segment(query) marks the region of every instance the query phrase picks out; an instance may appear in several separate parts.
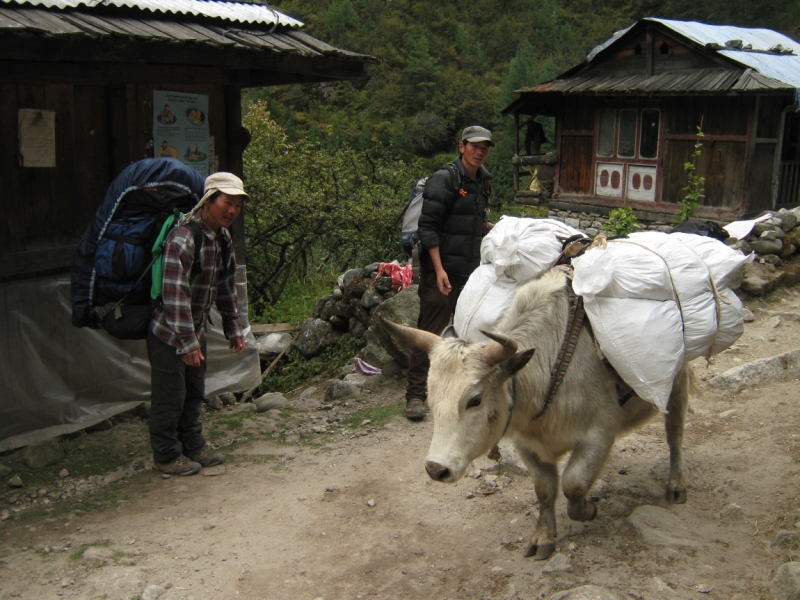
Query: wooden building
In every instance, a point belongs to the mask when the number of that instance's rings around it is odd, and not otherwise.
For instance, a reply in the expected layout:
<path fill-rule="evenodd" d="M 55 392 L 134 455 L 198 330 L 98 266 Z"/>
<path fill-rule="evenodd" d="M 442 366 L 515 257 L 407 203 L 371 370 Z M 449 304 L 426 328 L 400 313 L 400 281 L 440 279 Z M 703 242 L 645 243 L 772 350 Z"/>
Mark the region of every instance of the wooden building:
<path fill-rule="evenodd" d="M 265 2 L 199 0 L 1 0 L 0 7 L 0 207 L 0 401 L 0 450 L 29 443 L 34 430 L 63 432 L 82 427 L 148 397 L 149 372 L 143 344 L 114 340 L 102 332 L 75 328 L 70 324 L 69 273 L 74 247 L 114 177 L 129 163 L 157 153 L 163 141 L 154 139 L 154 99 L 167 92 L 204 100 L 207 110 L 186 117 L 206 127 L 208 169 L 242 174 L 242 154 L 250 136 L 241 126 L 241 91 L 243 87 L 349 80 L 363 77 L 371 57 L 333 47 L 302 32 L 302 23 L 269 7 Z M 245 262 L 241 218 L 233 228 L 239 265 Z M 226 371 L 227 379 L 207 392 L 236 391 L 237 378 Z M 260 379 L 255 349 L 248 357 Z"/>
<path fill-rule="evenodd" d="M 688 176 L 683 164 L 691 159 L 700 126 L 704 134 L 696 173 L 705 178 L 705 197 L 696 215 L 726 222 L 767 210 L 800 204 L 800 113 L 795 112 L 800 102 L 800 43 L 774 31 L 647 18 L 618 33 L 590 53 L 584 62 L 551 81 L 518 90 L 520 97 L 503 112 L 514 115 L 516 128 L 514 166 L 516 202 L 531 204 L 546 203 L 553 209 L 606 214 L 615 207 L 630 206 L 644 220 L 668 220 L 679 210 Z M 544 190 L 519 189 L 526 173 L 537 166 Z M 543 155 L 539 150 L 543 131 L 550 128 L 554 151 Z"/>

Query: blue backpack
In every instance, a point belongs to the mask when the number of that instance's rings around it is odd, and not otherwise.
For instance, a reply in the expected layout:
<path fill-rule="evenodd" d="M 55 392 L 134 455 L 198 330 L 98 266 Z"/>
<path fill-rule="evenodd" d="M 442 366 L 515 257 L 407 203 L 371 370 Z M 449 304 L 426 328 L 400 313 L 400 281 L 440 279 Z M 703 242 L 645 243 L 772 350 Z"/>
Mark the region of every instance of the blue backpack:
<path fill-rule="evenodd" d="M 77 327 L 104 328 L 112 335 L 121 339 L 144 339 L 153 309 L 151 294 L 151 267 L 158 257 L 153 255 L 153 246 L 170 216 L 188 212 L 198 203 L 203 194 L 204 178 L 193 169 L 172 158 L 143 159 L 124 169 L 111 184 L 93 219 L 81 237 L 74 256 L 71 275 L 72 323 Z"/>

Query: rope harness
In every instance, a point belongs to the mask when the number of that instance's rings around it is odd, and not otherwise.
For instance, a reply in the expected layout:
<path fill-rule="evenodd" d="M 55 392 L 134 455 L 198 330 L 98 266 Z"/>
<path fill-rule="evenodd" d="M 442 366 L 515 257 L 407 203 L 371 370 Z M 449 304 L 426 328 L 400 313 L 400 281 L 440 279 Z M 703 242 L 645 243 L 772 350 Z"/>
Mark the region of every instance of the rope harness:
<path fill-rule="evenodd" d="M 566 332 L 551 372 L 550 384 L 542 406 L 531 420 L 535 420 L 541 417 L 547 409 L 562 383 L 575 351 L 580 333 L 584 323 L 586 314 L 582 297 L 572 292 L 571 277 L 568 276 L 569 302 L 569 313 L 567 321 Z"/>

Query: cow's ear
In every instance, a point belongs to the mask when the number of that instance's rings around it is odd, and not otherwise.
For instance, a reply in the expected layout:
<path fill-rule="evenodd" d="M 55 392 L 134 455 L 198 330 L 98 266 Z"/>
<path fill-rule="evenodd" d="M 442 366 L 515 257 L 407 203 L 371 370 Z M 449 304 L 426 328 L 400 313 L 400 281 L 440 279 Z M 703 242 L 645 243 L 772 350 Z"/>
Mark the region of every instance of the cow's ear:
<path fill-rule="evenodd" d="M 510 377 L 514 375 L 527 364 L 535 353 L 535 348 L 516 353 L 515 355 L 500 364 L 500 367 L 506 377 Z"/>
<path fill-rule="evenodd" d="M 441 337 L 445 339 L 448 338 L 458 338 L 458 336 L 456 332 L 454 327 L 452 325 L 448 325 L 444 331 Z"/>

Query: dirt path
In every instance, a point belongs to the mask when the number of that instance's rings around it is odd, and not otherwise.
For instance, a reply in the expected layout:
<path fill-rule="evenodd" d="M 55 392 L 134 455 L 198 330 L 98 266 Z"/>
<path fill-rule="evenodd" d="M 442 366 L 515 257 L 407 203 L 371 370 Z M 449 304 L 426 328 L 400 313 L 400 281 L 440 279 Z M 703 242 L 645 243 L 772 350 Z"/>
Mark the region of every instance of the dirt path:
<path fill-rule="evenodd" d="M 798 556 L 797 542 L 771 547 L 780 529 L 800 532 L 800 390 L 797 381 L 775 383 L 733 394 L 718 392 L 705 383 L 711 376 L 743 363 L 800 347 L 800 297 L 794 290 L 780 290 L 766 302 L 749 303 L 756 316 L 739 342 L 707 368 L 703 360 L 694 364 L 701 388 L 693 400 L 685 442 L 689 495 L 686 505 L 668 506 L 662 498 L 669 460 L 660 421 L 618 441 L 593 492 L 599 503 L 598 519 L 585 525 L 568 520 L 563 497 L 559 497 L 557 555 L 543 563 L 522 557 L 538 513 L 531 479 L 512 464 L 478 460 L 468 477 L 453 486 L 431 482 L 422 468 L 432 430 L 431 421 L 413 424 L 398 416 L 376 429 L 367 423 L 352 433 L 331 435 L 323 445 L 279 444 L 272 436 L 276 420 L 268 415 L 248 414 L 242 430 L 252 440 L 233 449 L 229 463 L 192 478 L 166 478 L 147 470 L 114 484 L 114 507 L 85 517 L 62 511 L 38 520 L 10 518 L 0 523 L 0 598 L 103 598 L 111 600 L 154 597 L 151 585 L 166 588 L 162 600 L 193 599 L 495 598 L 547 598 L 559 591 L 590 583 L 607 588 L 621 599 L 706 598 L 769 599 L 768 585 L 780 564 Z M 629 518 L 636 508 L 656 506 L 675 518 L 663 544 L 641 539 Z M 393 405 L 402 400 L 402 384 L 391 381 L 367 394 L 362 405 Z M 294 414 L 302 422 L 319 423 L 322 410 Z"/>

